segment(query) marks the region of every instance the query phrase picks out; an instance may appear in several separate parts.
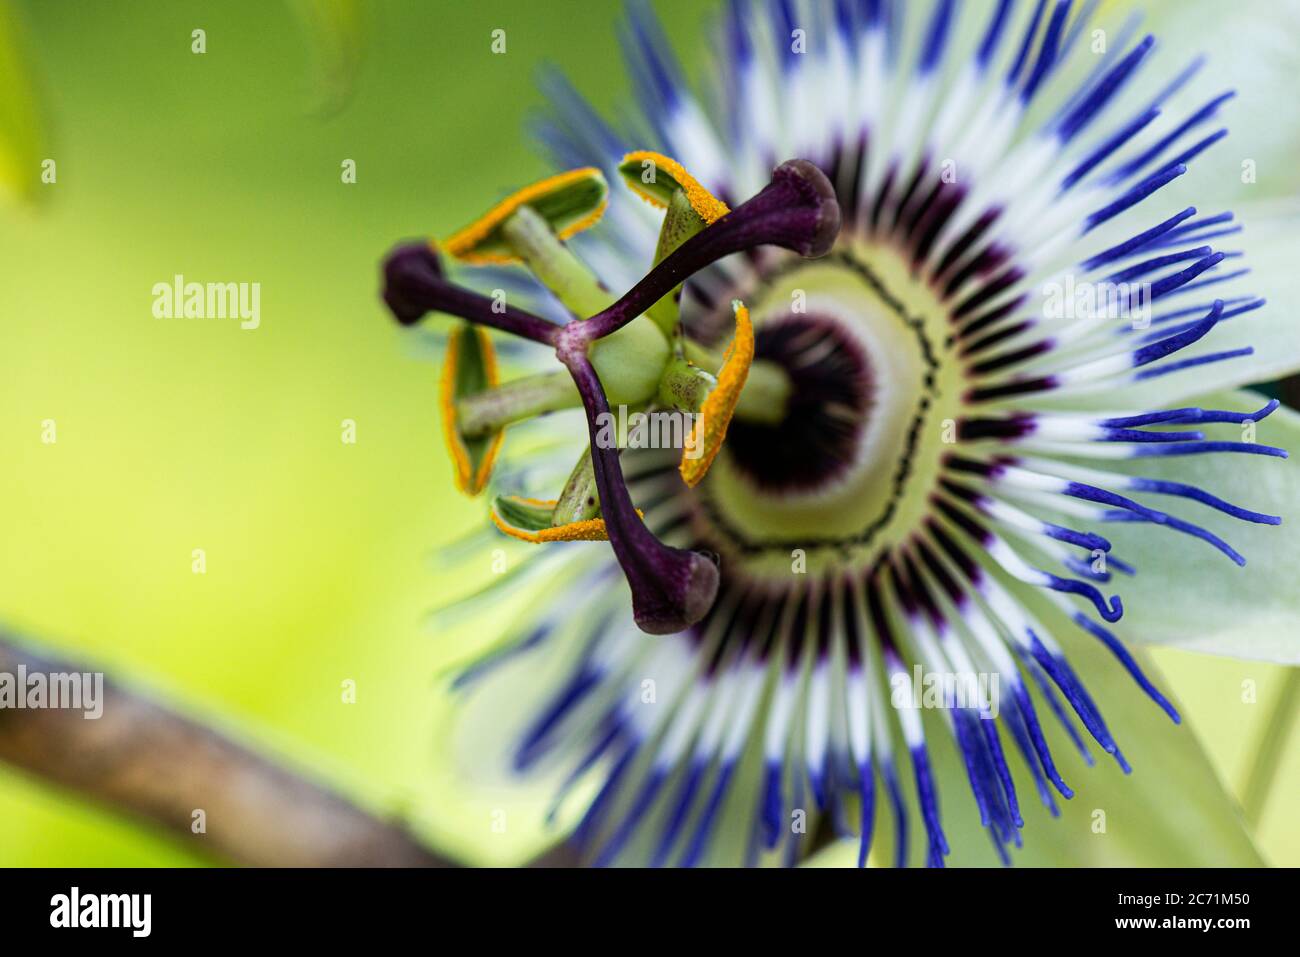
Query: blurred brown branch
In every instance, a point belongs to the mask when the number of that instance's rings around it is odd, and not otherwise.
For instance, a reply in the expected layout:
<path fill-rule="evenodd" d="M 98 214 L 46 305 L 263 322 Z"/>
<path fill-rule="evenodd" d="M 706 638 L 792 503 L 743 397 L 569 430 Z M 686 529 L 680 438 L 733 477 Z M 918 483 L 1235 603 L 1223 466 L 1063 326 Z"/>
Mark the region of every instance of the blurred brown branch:
<path fill-rule="evenodd" d="M 452 866 L 450 862 L 419 845 L 402 827 L 379 819 L 324 786 L 278 765 L 217 731 L 105 678 L 102 717 L 88 721 L 81 710 L 62 708 L 21 709 L 0 708 L 0 759 L 40 778 L 159 825 L 215 858 L 238 864 L 256 866 Z M 0 673 L 17 674 L 20 665 L 31 673 L 84 672 L 96 669 L 39 656 L 0 633 Z M 206 833 L 194 834 L 191 829 L 196 809 L 204 812 Z"/>

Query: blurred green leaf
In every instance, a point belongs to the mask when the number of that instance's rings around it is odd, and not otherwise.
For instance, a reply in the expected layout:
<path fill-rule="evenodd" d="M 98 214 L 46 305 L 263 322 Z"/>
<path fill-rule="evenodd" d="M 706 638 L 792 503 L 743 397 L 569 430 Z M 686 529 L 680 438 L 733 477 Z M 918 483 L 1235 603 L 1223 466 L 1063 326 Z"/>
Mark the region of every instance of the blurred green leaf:
<path fill-rule="evenodd" d="M 17 15 L 8 0 L 0 0 L 0 185 L 27 201 L 35 201 L 39 193 L 42 153 L 46 137 L 29 61 L 26 55 L 26 39 Z"/>
<path fill-rule="evenodd" d="M 317 62 L 318 82 L 317 111 L 326 117 L 342 110 L 352 98 L 362 58 L 363 42 L 363 26 L 360 5 L 356 0 L 289 0 L 290 5 L 309 32 Z"/>

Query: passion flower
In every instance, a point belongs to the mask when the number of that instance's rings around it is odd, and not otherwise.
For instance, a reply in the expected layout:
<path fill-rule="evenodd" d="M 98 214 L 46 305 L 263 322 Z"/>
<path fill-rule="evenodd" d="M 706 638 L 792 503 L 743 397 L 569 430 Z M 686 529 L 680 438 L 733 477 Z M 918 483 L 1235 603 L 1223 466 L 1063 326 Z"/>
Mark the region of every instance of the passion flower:
<path fill-rule="evenodd" d="M 1224 134 L 1212 126 L 1226 95 L 1174 118 L 1160 114 L 1195 69 L 1144 85 L 1154 38 L 1123 35 L 1103 54 L 1085 49 L 1092 3 L 998 0 L 969 44 L 956 38 L 954 0 L 931 2 L 918 28 L 905 30 L 902 3 L 839 0 L 806 7 L 732 3 L 720 41 L 722 109 L 712 117 L 696 103 L 647 9 L 633 4 L 627 37 L 632 72 L 661 154 L 623 141 L 571 92 L 559 88 L 546 143 L 575 170 L 522 191 L 443 243 L 400 246 L 387 260 L 385 300 L 402 323 L 439 311 L 475 325 L 452 334 L 444 422 L 465 490 L 483 488 L 503 428 L 570 405 L 585 409 L 589 445 L 554 498 L 527 498 L 501 486 L 492 509 L 496 528 L 548 551 L 556 584 L 535 601 L 529 620 L 457 681 L 464 688 L 496 680 L 500 663 L 532 655 L 531 694 L 511 699 L 519 715 L 495 714 L 498 735 L 521 718 L 511 750 L 516 773 L 558 767 L 582 813 L 573 838 L 595 863 L 747 863 L 772 850 L 795 862 L 809 845 L 789 816 L 806 805 L 870 850 L 878 802 L 891 807 L 898 864 L 907 862 L 909 806 L 919 809 L 931 865 L 948 855 L 939 796 L 927 735 L 951 735 L 982 822 L 1002 857 L 1021 842 L 1021 800 L 1010 769 L 1017 754 L 1045 806 L 1074 794 L 1056 766 L 1038 711 L 1045 705 L 1087 754 L 1075 722 L 1127 772 L 1130 767 L 1060 638 L 1099 640 L 1158 707 L 1180 720 L 1114 629 L 1125 609 L 1112 575 L 1141 571 L 1112 550 L 1106 528 L 1124 522 L 1245 564 L 1229 542 L 1161 503 L 1205 507 L 1253 524 L 1281 522 L 1183 481 L 1145 477 L 1133 462 L 1200 455 L 1287 456 L 1250 432 L 1278 403 L 1248 413 L 1158 402 L 1164 384 L 1206 374 L 1251 352 L 1212 346 L 1222 322 L 1247 322 L 1264 301 L 1227 290 L 1239 274 L 1210 242 L 1232 232 L 1228 216 L 1163 204 L 1161 191 Z M 701 458 L 597 442 L 597 422 L 617 403 L 698 412 Z M 524 265 L 566 312 L 556 321 L 449 281 L 442 253 L 470 264 Z M 512 383 L 497 381 L 487 329 L 548 346 L 558 366 Z M 959 680 L 943 687 L 932 722 L 912 706 L 927 675 L 993 678 L 1000 700 L 970 700 Z M 604 182 L 619 178 L 632 190 L 607 196 Z M 610 546 L 548 543 L 608 537 Z M 615 566 L 630 588 L 611 588 Z"/>

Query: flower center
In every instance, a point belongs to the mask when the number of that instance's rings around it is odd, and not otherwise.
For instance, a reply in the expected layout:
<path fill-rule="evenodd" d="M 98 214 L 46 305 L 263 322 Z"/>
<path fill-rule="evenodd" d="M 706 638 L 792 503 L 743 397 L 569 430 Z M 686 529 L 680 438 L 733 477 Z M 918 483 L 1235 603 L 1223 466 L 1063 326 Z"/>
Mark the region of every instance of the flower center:
<path fill-rule="evenodd" d="M 840 478 L 858 458 L 859 446 L 873 402 L 874 376 L 870 360 L 858 341 L 836 318 L 792 312 L 769 319 L 756 333 L 755 358 L 772 362 L 783 368 L 792 387 L 783 421 L 775 424 L 736 421 L 728 431 L 727 446 L 736 467 L 756 487 L 772 495 L 809 493 Z"/>
<path fill-rule="evenodd" d="M 760 270 L 755 288 L 736 291 L 752 304 L 757 356 L 783 366 L 793 387 L 785 420 L 776 426 L 734 421 L 718 462 L 700 489 L 700 509 L 712 529 L 718 551 L 746 555 L 746 568 L 758 571 L 770 558 L 772 571 L 788 579 L 790 553 L 801 548 L 810 566 L 870 561 L 881 545 L 900 539 L 925 516 L 945 443 L 955 430 L 944 423 L 959 416 L 963 384 L 945 308 L 927 286 L 913 277 L 906 261 L 892 248 L 858 238 L 844 238 L 827 258 L 810 262 L 782 256 Z"/>

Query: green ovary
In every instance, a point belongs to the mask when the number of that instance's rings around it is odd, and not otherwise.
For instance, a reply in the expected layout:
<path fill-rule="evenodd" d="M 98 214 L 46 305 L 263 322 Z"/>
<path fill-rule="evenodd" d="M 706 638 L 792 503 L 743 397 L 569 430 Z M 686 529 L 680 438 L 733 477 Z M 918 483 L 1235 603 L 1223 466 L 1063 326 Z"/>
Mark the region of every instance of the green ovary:
<path fill-rule="evenodd" d="M 604 387 L 610 407 L 641 405 L 657 395 L 660 382 L 670 357 L 669 345 L 662 332 L 648 316 L 642 315 L 609 336 L 594 343 L 590 351 L 591 361 Z"/>

